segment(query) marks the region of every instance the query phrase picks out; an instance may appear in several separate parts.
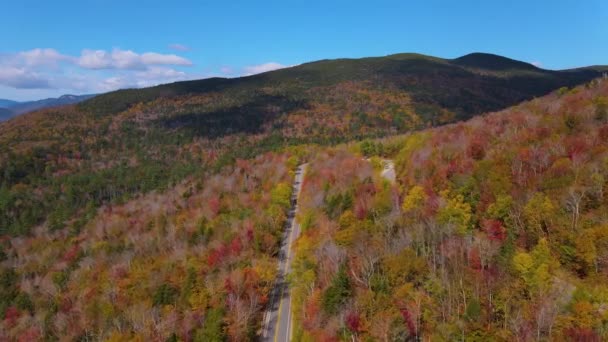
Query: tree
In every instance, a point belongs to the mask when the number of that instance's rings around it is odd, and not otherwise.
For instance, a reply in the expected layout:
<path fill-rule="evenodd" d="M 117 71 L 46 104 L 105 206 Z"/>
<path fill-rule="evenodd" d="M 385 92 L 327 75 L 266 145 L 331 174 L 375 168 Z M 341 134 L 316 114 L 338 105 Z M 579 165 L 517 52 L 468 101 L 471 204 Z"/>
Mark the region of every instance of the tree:
<path fill-rule="evenodd" d="M 513 200 L 511 196 L 507 195 L 502 195 L 497 197 L 496 201 L 488 206 L 486 213 L 491 218 L 500 220 L 504 222 L 508 219 L 513 205 Z"/>
<path fill-rule="evenodd" d="M 464 201 L 464 196 L 460 194 L 451 197 L 448 190 L 441 192 L 441 196 L 445 202 L 444 206 L 440 208 L 437 215 L 439 223 L 452 225 L 457 233 L 461 235 L 468 233 L 471 228 L 472 212 L 470 204 Z"/>
<path fill-rule="evenodd" d="M 290 208 L 291 187 L 286 183 L 278 183 L 271 191 L 271 203 L 278 205 L 285 209 Z"/>
<path fill-rule="evenodd" d="M 403 201 L 402 208 L 403 211 L 406 212 L 418 210 L 422 208 L 425 205 L 428 198 L 424 189 L 421 186 L 417 185 L 411 188 L 408 192 Z"/>
<path fill-rule="evenodd" d="M 350 280 L 347 274 L 345 265 L 341 265 L 337 273 L 334 277 L 330 286 L 325 291 L 322 298 L 322 306 L 325 312 L 332 315 L 337 313 L 339 309 L 351 295 L 351 287 Z"/>
<path fill-rule="evenodd" d="M 578 221 L 580 216 L 581 206 L 586 194 L 586 189 L 582 188 L 569 188 L 568 195 L 566 201 L 566 205 L 567 209 L 571 212 L 572 216 L 572 221 L 571 225 L 572 229 L 576 231 L 578 227 Z"/>
<path fill-rule="evenodd" d="M 424 258 L 417 256 L 415 251 L 410 248 L 406 248 L 397 254 L 388 256 L 383 260 L 383 268 L 385 271 L 391 285 L 395 287 L 408 283 L 422 283 L 428 271 L 427 263 Z"/>
<path fill-rule="evenodd" d="M 597 251 L 595 243 L 595 233 L 593 229 L 587 229 L 577 236 L 575 243 L 578 258 L 583 262 L 583 268 L 587 269 L 592 266 L 597 267 L 596 261 L 597 257 Z"/>
<path fill-rule="evenodd" d="M 525 206 L 523 212 L 529 230 L 534 233 L 537 237 L 543 234 L 543 232 L 549 234 L 548 227 L 552 219 L 556 212 L 556 208 L 550 198 L 543 194 L 536 192 L 530 199 Z"/>
<path fill-rule="evenodd" d="M 159 306 L 173 304 L 175 301 L 179 292 L 178 289 L 171 285 L 166 283 L 157 288 L 153 297 L 153 301 L 154 305 Z"/>
<path fill-rule="evenodd" d="M 551 256 L 547 240 L 545 238 L 541 238 L 531 253 L 521 252 L 515 254 L 513 258 L 513 266 L 529 288 L 540 295 L 542 293 L 547 289 L 550 284 L 553 265 L 553 259 Z"/>
<path fill-rule="evenodd" d="M 359 147 L 362 154 L 367 157 L 378 154 L 382 154 L 383 149 L 381 144 L 378 144 L 370 140 L 364 140 L 364 141 L 360 143 Z"/>
<path fill-rule="evenodd" d="M 194 337 L 194 342 L 221 342 L 226 340 L 224 329 L 224 313 L 223 309 L 216 308 L 212 308 L 207 311 L 204 321 L 203 327 L 197 330 Z"/>
<path fill-rule="evenodd" d="M 601 96 L 594 99 L 595 107 L 595 118 L 597 121 L 604 122 L 608 119 L 608 97 L 601 97 Z"/>

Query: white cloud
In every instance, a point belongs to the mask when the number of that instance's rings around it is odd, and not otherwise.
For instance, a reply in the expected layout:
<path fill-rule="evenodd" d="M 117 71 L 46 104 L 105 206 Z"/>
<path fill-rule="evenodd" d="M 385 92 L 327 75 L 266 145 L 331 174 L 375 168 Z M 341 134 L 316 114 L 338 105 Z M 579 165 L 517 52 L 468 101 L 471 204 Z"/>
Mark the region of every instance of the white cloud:
<path fill-rule="evenodd" d="M 112 63 L 110 55 L 106 51 L 102 50 L 87 50 L 83 50 L 79 59 L 77 63 L 81 67 L 89 69 L 102 69 L 109 68 Z"/>
<path fill-rule="evenodd" d="M 77 64 L 83 68 L 92 69 L 118 69 L 145 70 L 148 66 L 155 65 L 169 65 L 190 66 L 194 64 L 191 61 L 185 58 L 172 54 L 162 54 L 153 52 L 149 52 L 141 54 L 136 53 L 130 50 L 114 49 L 111 53 L 101 50 L 83 50 Z"/>
<path fill-rule="evenodd" d="M 244 67 L 245 76 L 247 76 L 261 73 L 280 69 L 284 68 L 289 67 L 289 66 L 274 62 L 270 62 L 266 63 L 257 65 L 249 66 Z"/>
<path fill-rule="evenodd" d="M 175 54 L 164 54 L 156 52 L 137 53 L 131 50 L 115 49 L 111 50 L 95 49 L 83 49 L 79 55 L 67 55 L 50 48 L 37 48 L 32 50 L 10 53 L 0 53 L 0 89 L 12 89 L 14 94 L 28 94 L 33 97 L 42 94 L 49 96 L 55 96 L 67 93 L 100 93 L 125 88 L 147 87 L 165 83 L 213 77 L 233 77 L 241 75 L 251 75 L 287 67 L 288 65 L 272 62 L 240 68 L 226 65 L 212 69 L 193 71 L 186 71 L 185 67 L 194 65 L 190 60 Z M 26 95 L 19 95 L 15 98 L 24 98 Z M 3 90 L 6 96 L 11 93 Z"/>
<path fill-rule="evenodd" d="M 18 89 L 43 89 L 50 88 L 49 81 L 38 74 L 24 68 L 8 67 L 0 67 L 0 85 L 3 85 Z"/>
<path fill-rule="evenodd" d="M 106 78 L 96 84 L 94 89 L 98 89 L 101 92 L 106 92 L 115 90 L 119 89 L 130 88 L 134 88 L 137 86 L 129 80 L 128 77 L 120 75 L 121 76 L 114 76 Z"/>
<path fill-rule="evenodd" d="M 130 88 L 140 88 L 153 86 L 161 84 L 198 78 L 202 76 L 190 75 L 182 71 L 164 67 L 152 67 L 148 69 L 134 72 L 126 71 L 118 75 L 111 76 L 95 82 L 91 82 L 94 86 L 94 91 L 99 92 L 105 92 L 119 89 Z"/>
<path fill-rule="evenodd" d="M 156 85 L 164 83 L 173 82 L 190 79 L 193 78 L 184 72 L 176 70 L 170 68 L 158 67 L 154 67 L 142 72 L 138 72 L 134 75 L 137 80 L 137 85 L 140 87 L 144 87 Z"/>
<path fill-rule="evenodd" d="M 539 61 L 532 61 L 531 64 L 539 68 L 540 68 L 544 65 Z"/>
<path fill-rule="evenodd" d="M 111 54 L 111 59 L 112 61 L 110 65 L 111 68 L 125 69 L 129 69 L 136 70 L 145 68 L 145 63 L 141 60 L 141 56 L 134 52 L 130 50 L 126 50 L 114 49 Z"/>
<path fill-rule="evenodd" d="M 48 48 L 37 48 L 31 50 L 19 52 L 13 59 L 16 64 L 21 64 L 31 66 L 55 65 L 59 62 L 64 61 L 69 61 L 70 57 L 59 53 L 59 52 L 54 49 Z"/>
<path fill-rule="evenodd" d="M 170 65 L 191 66 L 192 62 L 185 58 L 172 54 L 163 54 L 155 53 L 149 52 L 151 53 L 145 53 L 141 55 L 141 60 L 144 64 L 149 65 Z"/>
<path fill-rule="evenodd" d="M 83 49 L 80 56 L 72 56 L 61 54 L 57 50 L 37 48 L 31 50 L 12 53 L 0 53 L 0 85 L 16 89 L 63 89 L 67 91 L 88 92 L 100 92 L 129 87 L 142 87 L 194 78 L 201 75 L 189 74 L 169 67 L 176 66 L 182 67 L 193 65 L 191 61 L 175 54 L 163 54 L 154 52 L 138 53 L 131 50 L 113 49 L 112 51 Z"/>
<path fill-rule="evenodd" d="M 170 44 L 168 47 L 171 49 L 179 51 L 188 51 L 191 49 L 188 46 L 180 44 L 174 43 L 176 44 Z"/>

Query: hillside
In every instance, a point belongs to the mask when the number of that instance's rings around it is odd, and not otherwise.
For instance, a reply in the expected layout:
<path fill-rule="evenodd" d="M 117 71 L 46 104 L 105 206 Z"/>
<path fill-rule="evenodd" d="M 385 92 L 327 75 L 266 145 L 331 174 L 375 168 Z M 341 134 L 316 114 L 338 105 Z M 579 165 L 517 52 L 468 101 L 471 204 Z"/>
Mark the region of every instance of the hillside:
<path fill-rule="evenodd" d="M 608 81 L 602 80 L 564 92 L 557 92 L 502 111 L 474 118 L 468 121 L 397 137 L 320 151 L 310 162 L 300 201 L 303 235 L 296 244 L 293 279 L 294 313 L 298 327 L 294 334 L 299 341 L 338 340 L 374 340 L 569 341 L 602 341 L 608 338 L 608 202 Z M 379 176 L 377 155 L 395 159 L 398 184 L 390 184 Z M 365 162 L 360 153 L 372 157 L 372 163 Z"/>
<path fill-rule="evenodd" d="M 85 103 L 80 107 L 101 114 L 115 113 L 124 110 L 137 103 L 163 98 L 169 99 L 185 95 L 217 93 L 242 96 L 249 92 L 248 101 L 242 104 L 246 109 L 249 103 L 256 104 L 258 98 L 270 95 L 279 97 L 274 99 L 284 105 L 291 100 L 300 100 L 306 103 L 317 102 L 315 90 L 331 91 L 344 83 L 354 83 L 367 89 L 405 91 L 420 108 L 415 108 L 417 113 L 426 109 L 429 113 L 420 113 L 426 121 L 435 119 L 432 112 L 447 110 L 460 120 L 484 112 L 504 108 L 530 98 L 543 95 L 562 86 L 571 87 L 601 75 L 601 66 L 561 71 L 542 70 L 530 64 L 491 54 L 475 53 L 451 60 L 416 54 L 403 54 L 357 59 L 324 60 L 252 76 L 232 79 L 217 78 L 168 84 L 141 90 L 122 90 L 105 94 Z"/>
<path fill-rule="evenodd" d="M 45 223 L 54 229 L 65 227 L 69 219 L 89 206 L 124 200 L 141 193 L 163 188 L 189 175 L 216 170 L 238 158 L 250 158 L 262 152 L 300 143 L 332 144 L 348 140 L 402 133 L 468 118 L 487 110 L 499 109 L 559 88 L 579 84 L 600 74 L 593 68 L 563 71 L 549 71 L 494 55 L 475 54 L 452 60 L 413 54 L 400 54 L 385 57 L 320 61 L 248 77 L 233 79 L 210 79 L 169 84 L 143 89 L 122 90 L 94 97 L 78 105 L 47 109 L 20 116 L 0 125 L 0 193 L 5 198 L 0 218 L 0 232 L 16 235 L 26 233 L 35 225 Z"/>
<path fill-rule="evenodd" d="M 262 316 L 277 269 L 279 241 L 290 203 L 293 169 L 305 159 L 310 164 L 302 186 L 298 218 L 303 232 L 294 249 L 293 302 L 296 340 L 387 340 L 436 339 L 521 340 L 544 339 L 601 340 L 606 338 L 608 291 L 608 202 L 604 193 L 608 187 L 608 81 L 595 81 L 568 91 L 559 91 L 505 110 L 459 123 L 409 134 L 330 147 L 310 146 L 291 147 L 228 165 L 213 175 L 194 175 L 166 189 L 96 208 L 92 203 L 65 228 L 41 225 L 24 237 L 4 237 L 2 244 L 0 307 L 5 317 L 0 323 L 0 338 L 118 340 L 247 341 L 255 339 L 261 328 Z M 377 156 L 396 160 L 397 184 L 391 184 L 381 177 Z M 64 196 L 81 196 L 65 185 Z"/>
<path fill-rule="evenodd" d="M 546 71 L 499 56 L 475 55 L 451 61 L 416 55 L 396 55 L 378 59 L 323 61 L 236 80 L 214 79 L 109 93 L 77 105 L 32 112 L 0 124 L 0 333 L 2 339 L 245 341 L 255 339 L 261 329 L 262 313 L 275 279 L 280 237 L 289 211 L 294 169 L 300 162 L 310 162 L 302 188 L 299 217 L 303 233 L 294 250 L 293 301 L 297 340 L 404 340 L 416 338 L 506 340 L 571 336 L 573 340 L 606 338 L 607 277 L 606 158 L 608 154 L 608 81 L 597 79 L 571 90 L 562 86 L 579 82 L 595 71 Z M 508 109 L 449 125 L 459 117 L 476 115 L 462 108 L 480 108 L 524 96 L 531 97 L 530 79 L 557 91 Z M 476 93 L 475 97 L 455 96 L 469 105 L 450 108 L 432 82 L 443 82 Z M 395 159 L 397 184 L 386 183 L 379 175 L 377 156 Z M 405 133 L 377 140 L 368 139 L 330 147 L 342 141 Z M 421 89 L 433 92 L 433 104 L 416 94 Z M 410 76 L 423 87 L 405 89 Z M 529 79 L 518 88 L 519 76 Z"/>
<path fill-rule="evenodd" d="M 7 120 L 13 116 L 13 112 L 9 109 L 5 108 L 0 108 L 0 121 L 2 121 Z"/>
<path fill-rule="evenodd" d="M 89 207 L 79 231 L 37 229 L 27 237 L 2 241 L 0 252 L 0 340 L 8 340 L 19 337 L 26 341 L 45 339 L 60 340 L 164 341 L 170 339 L 205 341 L 218 341 L 229 335 L 235 341 L 252 340 L 261 321 L 261 311 L 266 303 L 274 279 L 277 247 L 289 204 L 291 175 L 298 157 L 290 153 L 275 154 L 269 153 L 247 161 L 242 161 L 218 174 L 204 179 L 190 179 L 162 192 L 148 194 L 122 204 L 105 206 L 99 210 Z"/>

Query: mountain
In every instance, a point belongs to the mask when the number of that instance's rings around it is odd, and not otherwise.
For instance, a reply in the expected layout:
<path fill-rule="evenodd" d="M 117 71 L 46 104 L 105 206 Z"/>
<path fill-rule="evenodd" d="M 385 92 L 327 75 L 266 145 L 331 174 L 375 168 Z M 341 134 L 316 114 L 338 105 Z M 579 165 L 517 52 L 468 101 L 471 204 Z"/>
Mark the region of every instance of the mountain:
<path fill-rule="evenodd" d="M 6 120 L 14 116 L 25 113 L 41 109 L 66 105 L 75 104 L 94 97 L 96 95 L 63 95 L 57 98 L 49 98 L 40 100 L 20 102 L 10 100 L 0 99 L 0 107 L 4 107 L 0 116 L 0 121 Z"/>
<path fill-rule="evenodd" d="M 19 104 L 19 102 L 11 100 L 5 99 L 0 99 L 0 108 L 9 108 L 14 105 Z"/>
<path fill-rule="evenodd" d="M 0 108 L 0 121 L 7 120 L 13 116 L 13 112 L 9 109 L 5 108 Z"/>
<path fill-rule="evenodd" d="M 421 111 L 450 110 L 459 120 L 473 115 L 506 107 L 536 96 L 540 96 L 562 86 L 572 86 L 601 75 L 601 66 L 560 71 L 543 70 L 530 64 L 490 54 L 474 53 L 455 59 L 445 59 L 416 54 L 397 54 L 384 57 L 326 60 L 303 64 L 298 66 L 246 77 L 231 79 L 215 78 L 196 81 L 179 82 L 145 89 L 123 90 L 105 94 L 85 103 L 81 107 L 100 113 L 115 113 L 126 109 L 136 103 L 162 98 L 172 98 L 185 95 L 198 95 L 214 93 L 233 94 L 251 93 L 249 101 L 255 103 L 258 98 L 265 96 L 263 90 L 281 89 L 281 96 L 296 98 L 305 102 L 315 102 L 313 90 L 329 91 L 349 82 L 370 89 L 406 91 Z"/>
<path fill-rule="evenodd" d="M 542 70 L 529 64 L 494 55 L 476 53 L 454 59 L 445 59 L 415 54 L 404 54 L 357 59 L 324 60 L 252 76 L 232 79 L 216 78 L 167 84 L 149 88 L 121 90 L 93 97 L 78 104 L 35 111 L 0 124 L 0 171 L 0 183 L 11 189 L 16 185 L 24 197 L 7 203 L 20 206 L 0 213 L 0 227 L 6 232 L 17 235 L 29 232 L 33 226 L 46 222 L 54 227 L 64 227 L 70 218 L 88 206 L 94 207 L 165 187 L 193 174 L 216 172 L 240 159 L 252 158 L 263 152 L 304 144 L 334 144 L 345 141 L 403 133 L 466 119 L 486 111 L 494 111 L 549 92 L 583 83 L 601 75 L 599 66 L 563 71 Z M 84 98 L 67 96 L 56 100 L 37 101 L 46 105 L 60 101 L 71 102 Z M 69 188 L 70 196 L 61 195 Z"/>
<path fill-rule="evenodd" d="M 9 107 L 15 114 L 20 114 L 40 109 L 78 103 L 94 97 L 96 95 L 63 95 L 57 98 L 49 98 L 40 100 L 21 102 L 14 104 Z"/>
<path fill-rule="evenodd" d="M 394 114 L 406 109 L 422 120 L 406 92 L 350 83 L 315 90 L 308 104 L 271 89 L 257 89 L 269 105 L 216 92 L 163 97 L 134 103 L 121 112 L 93 111 L 88 105 L 48 109 L 23 115 L 0 125 L 0 317 L 0 339 L 49 340 L 115 340 L 260 341 L 265 308 L 275 303 L 271 298 L 289 297 L 286 322 L 292 322 L 294 341 L 369 341 L 465 340 L 480 341 L 547 340 L 598 341 L 607 340 L 608 271 L 608 80 L 596 79 L 574 88 L 560 88 L 548 94 L 500 111 L 476 116 L 469 120 L 419 130 L 393 127 L 400 134 L 374 139 L 350 139 L 354 136 L 392 132 Z M 307 163 L 296 215 L 301 233 L 295 244 L 279 253 L 285 225 L 292 216 L 293 186 L 298 164 Z M 280 260 L 291 260 L 290 293 L 272 293 Z M 267 113 L 273 118 L 252 131 L 246 125 L 253 122 L 240 103 L 259 115 Z M 395 161 L 395 182 L 382 176 L 384 158 Z M 292 106 L 280 107 L 275 100 L 283 94 Z M 324 136 L 341 128 L 344 136 L 337 138 Z M 221 114 L 247 122 L 223 121 Z M 308 115 L 315 115 L 316 126 L 306 121 Z M 174 120 L 187 115 L 189 122 Z"/>
<path fill-rule="evenodd" d="M 583 86 L 556 92 L 495 113 L 479 116 L 467 121 L 404 135 L 321 150 L 308 160 L 308 171 L 298 205 L 302 234 L 291 253 L 294 266 L 290 275 L 293 336 L 300 341 L 344 340 L 379 341 L 516 341 L 603 341 L 607 340 L 608 272 L 608 151 L 608 79 L 598 79 Z M 381 176 L 382 158 L 395 160 L 396 182 L 392 184 Z M 492 64 L 499 71 L 504 66 Z"/>
<path fill-rule="evenodd" d="M 513 71 L 513 72 L 526 70 L 531 71 L 540 71 L 541 69 L 531 64 L 496 55 L 483 53 L 473 53 L 451 60 L 453 64 L 474 69 L 484 70 L 505 71 Z"/>

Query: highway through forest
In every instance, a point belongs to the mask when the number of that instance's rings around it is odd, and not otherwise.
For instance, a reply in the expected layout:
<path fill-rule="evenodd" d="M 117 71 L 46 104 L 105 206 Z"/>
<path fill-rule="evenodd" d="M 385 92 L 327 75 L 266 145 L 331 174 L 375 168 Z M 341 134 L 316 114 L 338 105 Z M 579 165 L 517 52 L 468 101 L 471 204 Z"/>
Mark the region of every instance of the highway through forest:
<path fill-rule="evenodd" d="M 291 268 L 291 262 L 293 257 L 292 248 L 293 244 L 300 234 L 300 226 L 295 219 L 298 209 L 298 199 L 301 191 L 304 173 L 308 164 L 301 164 L 296 170 L 291 200 L 291 207 L 287 219 L 286 228 L 283 234 L 279 255 L 279 259 L 278 272 L 274 288 L 271 293 L 267 310 L 264 317 L 262 336 L 262 341 L 283 342 L 288 342 L 292 340 L 293 329 L 291 304 L 292 304 L 289 285 L 287 281 L 287 277 Z M 386 179 L 391 183 L 395 183 L 395 177 L 394 162 L 385 158 L 382 162 L 382 167 L 381 176 Z"/>
<path fill-rule="evenodd" d="M 268 308 L 265 314 L 262 336 L 262 341 L 291 341 L 292 337 L 292 315 L 290 289 L 287 280 L 287 276 L 290 272 L 291 262 L 293 256 L 292 249 L 293 244 L 300 234 L 300 227 L 295 218 L 298 208 L 298 199 L 301 191 L 304 173 L 308 164 L 302 164 L 296 169 L 291 200 L 291 207 L 287 219 L 286 228 L 283 234 L 279 255 L 279 259 L 278 272 L 275 284 L 270 296 Z"/>

